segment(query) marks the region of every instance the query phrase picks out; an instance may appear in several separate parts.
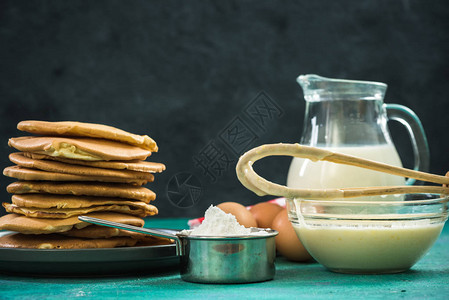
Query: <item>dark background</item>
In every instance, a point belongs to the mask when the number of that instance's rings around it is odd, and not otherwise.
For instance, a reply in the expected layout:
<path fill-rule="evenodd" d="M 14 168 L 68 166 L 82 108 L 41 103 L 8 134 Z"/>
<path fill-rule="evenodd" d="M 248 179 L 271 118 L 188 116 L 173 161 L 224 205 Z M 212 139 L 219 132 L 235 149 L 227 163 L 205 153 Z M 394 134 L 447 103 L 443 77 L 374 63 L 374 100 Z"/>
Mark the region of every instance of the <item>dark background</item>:
<path fill-rule="evenodd" d="M 302 91 L 296 80 L 297 75 L 313 73 L 328 77 L 380 81 L 389 84 L 385 102 L 406 105 L 418 114 L 427 133 L 431 154 L 431 173 L 444 174 L 449 168 L 448 110 L 449 46 L 449 5 L 447 1 L 326 1 L 0 1 L 0 140 L 0 160 L 2 168 L 10 165 L 7 156 L 12 150 L 6 145 L 9 137 L 24 135 L 15 128 L 20 119 L 57 120 L 74 120 L 107 124 L 138 134 L 148 134 L 156 140 L 161 150 L 149 159 L 166 163 L 167 170 L 156 177 L 156 181 L 148 186 L 159 194 L 155 204 L 163 216 L 199 217 L 209 205 L 227 201 L 236 201 L 248 205 L 262 200 L 241 186 L 237 180 L 232 165 L 213 181 L 193 161 L 211 141 L 232 159 L 232 154 L 219 143 L 218 137 L 263 90 L 282 110 L 283 114 L 271 120 L 251 146 L 277 142 L 299 142 L 305 109 Z M 174 203 L 166 196 L 171 178 L 182 179 L 180 172 L 195 175 L 193 185 L 202 186 L 202 193 L 195 203 Z M 284 183 L 291 158 L 269 158 L 259 165 L 260 173 L 277 182 Z M 406 131 L 400 125 L 391 123 L 390 129 L 405 166 L 412 167 L 411 147 Z M 4 189 L 13 179 L 2 177 L 2 201 L 9 201 L 9 196 Z"/>

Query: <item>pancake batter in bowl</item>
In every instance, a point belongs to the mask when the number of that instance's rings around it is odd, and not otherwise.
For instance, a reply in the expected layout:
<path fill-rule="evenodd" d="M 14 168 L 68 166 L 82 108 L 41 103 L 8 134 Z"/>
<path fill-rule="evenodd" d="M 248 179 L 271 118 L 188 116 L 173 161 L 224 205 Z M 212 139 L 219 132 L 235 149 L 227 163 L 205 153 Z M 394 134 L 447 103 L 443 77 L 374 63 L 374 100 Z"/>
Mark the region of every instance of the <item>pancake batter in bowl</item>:
<path fill-rule="evenodd" d="M 366 221 L 366 222 L 342 220 L 314 220 L 303 226 L 293 223 L 293 227 L 305 247 L 319 263 L 336 272 L 351 273 L 395 273 L 407 270 L 415 264 L 432 246 L 440 234 L 444 225 L 444 221 L 433 222 L 429 220 L 413 221 Z"/>

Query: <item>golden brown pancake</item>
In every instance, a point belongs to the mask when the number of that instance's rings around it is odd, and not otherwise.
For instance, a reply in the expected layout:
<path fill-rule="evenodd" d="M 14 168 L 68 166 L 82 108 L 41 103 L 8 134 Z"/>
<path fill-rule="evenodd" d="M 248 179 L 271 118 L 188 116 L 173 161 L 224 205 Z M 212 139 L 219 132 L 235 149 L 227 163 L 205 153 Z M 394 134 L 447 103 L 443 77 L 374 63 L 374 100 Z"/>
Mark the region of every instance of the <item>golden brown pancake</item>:
<path fill-rule="evenodd" d="M 20 153 L 11 153 L 9 156 L 10 161 L 22 167 L 57 173 L 62 173 L 86 176 L 116 177 L 131 179 L 152 180 L 153 176 L 152 174 L 144 172 L 139 172 L 127 170 L 122 170 L 108 169 L 78 165 L 68 164 L 66 163 L 48 160 L 39 160 L 26 157 Z"/>
<path fill-rule="evenodd" d="M 43 135 L 51 135 L 88 137 L 108 139 L 133 145 L 146 149 L 152 152 L 157 152 L 158 148 L 155 141 L 146 135 L 138 135 L 130 133 L 114 127 L 100 124 L 86 123 L 70 121 L 54 122 L 29 120 L 18 122 L 17 129 L 31 133 Z"/>
<path fill-rule="evenodd" d="M 60 173 L 43 171 L 35 169 L 31 169 L 18 166 L 11 166 L 3 169 L 3 175 L 11 177 L 16 178 L 20 180 L 55 181 L 92 181 L 109 182 L 126 183 L 130 183 L 138 185 L 142 185 L 154 180 L 154 176 L 148 173 L 150 176 L 151 180 L 130 179 L 126 178 L 115 177 L 97 176 L 88 176 L 69 174 Z"/>
<path fill-rule="evenodd" d="M 68 236 L 86 238 L 107 238 L 119 236 L 133 236 L 134 232 L 127 231 L 115 228 L 95 225 L 92 225 L 87 227 L 79 229 L 74 228 L 66 232 L 60 233 L 61 234 Z"/>
<path fill-rule="evenodd" d="M 157 214 L 157 208 L 154 206 L 143 202 L 121 201 L 127 203 L 96 205 L 87 207 L 71 208 L 53 208 L 31 207 L 21 207 L 14 204 L 4 202 L 2 205 L 8 213 L 13 213 L 26 215 L 27 217 L 42 218 L 53 218 L 51 219 L 68 218 L 74 216 L 84 215 L 93 212 L 115 212 L 138 216 L 141 217 L 151 216 Z"/>
<path fill-rule="evenodd" d="M 140 233 L 129 231 L 108 227 L 95 225 L 91 225 L 91 226 L 80 229 L 74 229 L 60 234 L 73 237 L 88 238 L 107 238 L 119 236 L 128 236 L 139 241 L 137 245 L 144 245 L 148 246 L 151 245 L 158 245 L 171 244 L 175 242 L 170 239 L 162 238 Z"/>
<path fill-rule="evenodd" d="M 0 248 L 17 248 L 40 249 L 74 249 L 97 248 L 112 248 L 126 246 L 134 246 L 137 242 L 137 240 L 130 237 L 113 237 L 105 239 L 93 239 L 70 237 L 58 234 L 34 235 L 17 233 L 8 235 L 0 237 Z"/>
<path fill-rule="evenodd" d="M 70 164 L 81 165 L 100 168 L 111 169 L 128 170 L 142 172 L 159 173 L 165 170 L 165 165 L 161 163 L 144 161 L 139 160 L 123 161 L 88 161 L 72 159 L 61 157 L 56 157 L 40 154 L 26 152 L 22 152 L 22 156 L 23 155 L 30 158 L 37 159 L 55 160 Z"/>
<path fill-rule="evenodd" d="M 156 237 L 148 235 L 142 235 L 142 237 L 131 237 L 138 240 L 136 246 L 149 246 L 162 245 L 166 245 L 173 244 L 174 242 L 174 240 L 163 238 Z"/>
<path fill-rule="evenodd" d="M 16 214 L 8 214 L 0 217 L 0 230 L 8 230 L 28 234 L 44 234 L 64 232 L 68 231 L 74 228 L 80 229 L 91 225 L 92 224 L 78 220 L 77 216 L 64 219 L 56 219 L 34 218 Z M 111 212 L 93 212 L 85 215 L 91 217 L 108 220 L 113 222 L 117 222 L 142 227 L 144 224 L 144 220 L 138 217 L 130 215 Z"/>
<path fill-rule="evenodd" d="M 23 136 L 25 137 L 10 138 L 8 144 L 11 147 L 23 152 L 29 152 L 53 156 L 91 161 L 128 160 L 145 160 L 151 153 L 150 151 L 134 146 L 118 142 L 103 139 L 85 138 L 53 137 L 43 137 Z"/>
<path fill-rule="evenodd" d="M 107 197 L 83 196 L 67 195 L 45 194 L 17 194 L 12 196 L 12 203 L 20 207 L 49 208 L 83 208 L 101 205 L 108 205 L 113 204 L 134 206 L 137 208 L 144 206 L 153 211 L 157 211 L 157 209 L 153 206 L 140 201 L 121 198 Z"/>
<path fill-rule="evenodd" d="M 156 198 L 156 194 L 150 190 L 144 187 L 127 184 L 115 183 L 87 182 L 69 182 L 47 181 L 17 181 L 7 185 L 7 192 L 13 194 L 25 194 L 32 193 L 68 195 L 89 196 L 117 197 L 127 199 L 133 199 L 142 201 L 148 203 Z"/>

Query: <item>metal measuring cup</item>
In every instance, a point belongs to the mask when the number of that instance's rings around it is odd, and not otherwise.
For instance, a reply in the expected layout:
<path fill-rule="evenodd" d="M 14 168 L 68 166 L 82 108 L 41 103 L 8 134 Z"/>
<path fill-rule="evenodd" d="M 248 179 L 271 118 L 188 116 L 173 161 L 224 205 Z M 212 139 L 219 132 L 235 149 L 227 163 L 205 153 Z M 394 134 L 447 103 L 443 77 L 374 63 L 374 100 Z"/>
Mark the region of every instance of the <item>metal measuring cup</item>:
<path fill-rule="evenodd" d="M 275 242 L 275 237 L 279 232 L 270 229 L 251 228 L 254 235 L 236 236 L 229 237 L 207 236 L 192 236 L 179 232 L 172 234 L 155 229 L 143 228 L 115 222 L 84 216 L 78 216 L 79 220 L 98 225 L 111 227 L 175 240 L 176 248 L 176 253 L 180 258 L 180 274 L 182 279 L 189 282 L 206 283 L 245 283 L 265 281 L 273 279 L 275 274 L 275 259 L 276 255 Z M 266 231 L 266 234 L 256 234 L 261 231 Z"/>

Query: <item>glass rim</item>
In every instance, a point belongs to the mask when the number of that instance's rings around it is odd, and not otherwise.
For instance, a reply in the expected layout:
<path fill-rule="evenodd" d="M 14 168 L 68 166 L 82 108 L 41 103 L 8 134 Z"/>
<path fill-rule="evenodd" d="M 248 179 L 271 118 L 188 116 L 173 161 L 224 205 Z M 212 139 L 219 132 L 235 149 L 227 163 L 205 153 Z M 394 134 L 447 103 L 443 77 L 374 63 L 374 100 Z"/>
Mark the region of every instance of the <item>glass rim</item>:
<path fill-rule="evenodd" d="M 349 83 L 363 85 L 380 87 L 385 89 L 389 86 L 385 83 L 377 81 L 365 80 L 342 79 L 326 77 L 314 74 L 304 74 L 302 75 L 298 75 L 296 79 L 299 84 L 308 84 L 311 82 L 327 82 L 339 84 L 347 84 Z"/>
<path fill-rule="evenodd" d="M 358 205 L 411 205 L 427 204 L 446 203 L 449 201 L 449 195 L 438 194 L 430 193 L 407 193 L 405 194 L 394 194 L 397 195 L 419 195 L 434 196 L 436 197 L 426 199 L 414 200 L 354 200 L 352 199 L 367 197 L 374 197 L 372 196 L 362 196 L 350 198 L 328 199 L 312 199 L 294 198 L 290 198 L 295 201 L 299 201 L 305 203 L 312 203 L 316 204 L 320 203 L 328 205 L 345 205 L 349 204 Z"/>
<path fill-rule="evenodd" d="M 383 103 L 383 100 L 388 86 L 385 83 L 373 81 L 353 80 L 323 77 L 315 74 L 307 74 L 305 75 L 301 75 L 297 77 L 297 81 L 301 86 L 303 90 L 304 98 L 307 102 L 316 102 L 334 100 L 379 101 Z"/>

